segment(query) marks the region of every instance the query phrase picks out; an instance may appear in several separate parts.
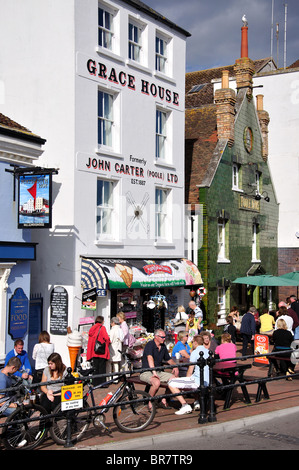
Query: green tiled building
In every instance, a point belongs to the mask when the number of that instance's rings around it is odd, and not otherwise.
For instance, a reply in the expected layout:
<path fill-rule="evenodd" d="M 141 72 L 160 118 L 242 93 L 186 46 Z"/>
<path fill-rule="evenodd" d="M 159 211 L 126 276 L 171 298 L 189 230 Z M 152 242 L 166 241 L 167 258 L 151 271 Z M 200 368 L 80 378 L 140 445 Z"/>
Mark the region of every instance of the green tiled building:
<path fill-rule="evenodd" d="M 195 72 L 186 76 L 186 202 L 189 206 L 190 212 L 198 223 L 198 242 L 194 244 L 195 255 L 207 293 L 203 298 L 207 320 L 210 325 L 222 325 L 232 306 L 237 305 L 243 314 L 252 303 L 261 310 L 269 304 L 269 290 L 231 283 L 235 279 L 249 274 L 268 273 L 276 275 L 278 267 L 277 246 L 278 206 L 271 178 L 268 162 L 267 128 L 270 116 L 262 109 L 262 95 L 259 95 L 257 105 L 252 96 L 252 76 L 256 69 L 257 64 L 245 57 L 236 61 L 235 67 L 222 73 L 222 85 L 211 100 L 211 80 L 204 85 L 205 74 Z M 237 94 L 229 88 L 229 73 L 236 76 L 237 84 Z M 196 81 L 195 73 L 202 87 L 199 91 L 191 92 Z M 219 69 L 214 69 L 218 74 L 219 79 Z M 275 301 L 275 291 L 272 292 Z"/>

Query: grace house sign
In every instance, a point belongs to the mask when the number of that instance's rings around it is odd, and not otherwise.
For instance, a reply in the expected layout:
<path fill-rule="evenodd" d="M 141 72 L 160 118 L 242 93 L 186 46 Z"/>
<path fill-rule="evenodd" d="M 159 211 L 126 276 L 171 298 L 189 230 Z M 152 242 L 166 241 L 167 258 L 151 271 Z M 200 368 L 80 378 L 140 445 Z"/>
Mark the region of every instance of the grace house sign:
<path fill-rule="evenodd" d="M 78 74 L 86 78 L 90 78 L 102 82 L 106 82 L 111 84 L 118 85 L 123 88 L 126 87 L 132 91 L 137 91 L 141 93 L 163 101 L 169 105 L 180 106 L 179 93 L 178 93 L 171 89 L 158 85 L 152 81 L 139 78 L 119 68 L 111 67 L 102 62 L 84 55 L 85 54 L 77 53 L 77 66 Z"/>

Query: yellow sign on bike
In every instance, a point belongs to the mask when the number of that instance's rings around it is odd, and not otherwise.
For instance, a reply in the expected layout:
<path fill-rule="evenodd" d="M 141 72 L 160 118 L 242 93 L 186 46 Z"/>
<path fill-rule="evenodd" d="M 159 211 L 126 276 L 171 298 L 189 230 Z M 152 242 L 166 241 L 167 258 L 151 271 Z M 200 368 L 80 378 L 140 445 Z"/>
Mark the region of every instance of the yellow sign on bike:
<path fill-rule="evenodd" d="M 77 384 L 66 386 L 62 386 L 61 391 L 61 411 L 65 411 L 73 409 L 82 408 L 83 406 L 83 384 L 81 383 L 82 384 Z"/>

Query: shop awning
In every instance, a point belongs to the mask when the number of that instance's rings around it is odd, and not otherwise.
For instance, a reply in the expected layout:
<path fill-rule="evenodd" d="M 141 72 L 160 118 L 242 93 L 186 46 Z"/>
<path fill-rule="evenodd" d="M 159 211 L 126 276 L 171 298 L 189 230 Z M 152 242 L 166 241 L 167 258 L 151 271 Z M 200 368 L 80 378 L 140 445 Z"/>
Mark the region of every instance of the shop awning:
<path fill-rule="evenodd" d="M 85 290 L 95 287 L 99 289 L 129 289 L 156 288 L 182 286 L 193 286 L 203 284 L 201 275 L 196 265 L 189 260 L 184 258 L 176 259 L 143 260 L 139 259 L 108 259 L 88 258 L 82 257 L 81 278 L 81 287 Z"/>

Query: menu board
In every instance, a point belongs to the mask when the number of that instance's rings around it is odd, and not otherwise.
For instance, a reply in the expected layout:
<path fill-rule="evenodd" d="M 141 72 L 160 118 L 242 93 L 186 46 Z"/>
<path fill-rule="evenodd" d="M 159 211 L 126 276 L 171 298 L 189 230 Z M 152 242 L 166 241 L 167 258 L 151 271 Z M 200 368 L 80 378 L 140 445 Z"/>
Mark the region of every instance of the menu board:
<path fill-rule="evenodd" d="M 58 286 L 53 288 L 51 292 L 50 307 L 51 307 L 50 320 L 50 333 L 57 335 L 67 335 L 68 317 L 68 293 L 66 289 L 62 286 Z"/>

